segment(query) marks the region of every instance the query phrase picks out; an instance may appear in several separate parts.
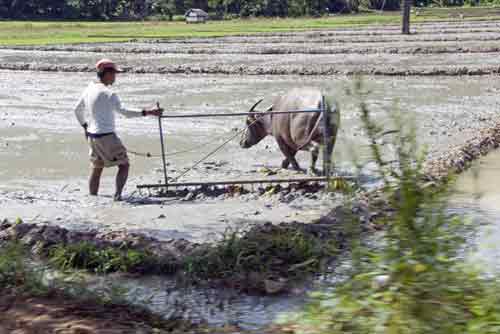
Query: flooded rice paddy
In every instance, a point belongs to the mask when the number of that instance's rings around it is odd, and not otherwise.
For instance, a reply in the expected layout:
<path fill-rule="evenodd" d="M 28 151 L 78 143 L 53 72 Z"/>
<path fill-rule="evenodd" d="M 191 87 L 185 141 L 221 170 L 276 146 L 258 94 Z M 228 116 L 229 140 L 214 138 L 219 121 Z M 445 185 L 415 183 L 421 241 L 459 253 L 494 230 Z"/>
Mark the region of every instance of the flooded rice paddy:
<path fill-rule="evenodd" d="M 106 170 L 101 198 L 88 198 L 86 190 L 86 180 L 89 169 L 86 142 L 71 110 L 82 89 L 94 76 L 87 73 L 5 72 L 1 74 L 0 125 L 2 132 L 0 143 L 0 181 L 2 185 L 0 199 L 3 216 L 10 218 L 22 217 L 78 227 L 121 228 L 165 231 L 164 237 L 184 237 L 195 240 L 203 239 L 206 233 L 222 232 L 231 222 L 243 220 L 262 221 L 306 220 L 319 217 L 332 202 L 331 196 L 323 194 L 286 203 L 272 197 L 266 198 L 250 195 L 225 201 L 214 199 L 192 202 L 147 201 L 149 205 L 139 205 L 146 194 L 135 193 L 135 184 L 156 183 L 162 178 L 160 157 L 131 156 L 133 172 L 126 193 L 132 196 L 129 204 L 111 204 L 114 170 Z M 258 98 L 265 98 L 263 105 L 269 105 L 274 97 L 293 87 L 309 85 L 318 87 L 337 101 L 341 110 L 342 125 L 334 155 L 339 173 L 352 173 L 353 149 L 363 158 L 366 145 L 353 98 L 345 92 L 352 82 L 348 77 L 257 76 L 187 75 L 169 76 L 146 74 L 139 75 L 123 74 L 115 86 L 126 104 L 132 106 L 151 106 L 158 100 L 168 113 L 246 111 Z M 466 80 L 452 77 L 367 77 L 364 82 L 371 91 L 368 102 L 376 117 L 383 121 L 388 117 L 385 110 L 393 108 L 396 100 L 400 111 L 415 116 L 419 130 L 419 140 L 436 154 L 456 142 L 473 135 L 476 130 L 494 121 L 500 82 L 497 77 L 471 77 Z M 168 174 L 177 175 L 202 155 L 242 128 L 245 119 L 235 118 L 172 120 L 165 122 L 167 152 L 194 150 L 185 154 L 168 157 Z M 249 150 L 241 150 L 237 140 L 181 180 L 194 181 L 264 177 L 263 168 L 278 169 L 282 157 L 274 141 L 270 138 Z M 139 153 L 160 154 L 158 123 L 153 119 L 130 119 L 118 118 L 118 131 L 129 150 Z M 298 156 L 304 168 L 308 166 L 309 156 L 304 151 Z M 279 172 L 279 176 L 298 176 L 291 172 Z M 164 214 L 167 219 L 157 219 Z"/>
<path fill-rule="evenodd" d="M 135 189 L 136 184 L 155 183 L 162 179 L 158 125 L 153 118 L 117 119 L 118 133 L 129 150 L 132 166 L 124 203 L 112 203 L 114 170 L 106 170 L 99 197 L 88 197 L 86 181 L 90 169 L 85 140 L 73 114 L 73 107 L 81 92 L 95 76 L 91 71 L 96 60 L 104 56 L 112 58 L 131 71 L 120 75 L 114 88 L 127 106 L 153 106 L 158 100 L 167 113 L 216 112 L 228 113 L 245 111 L 260 98 L 264 98 L 263 106 L 269 105 L 273 98 L 296 86 L 313 86 L 322 89 L 326 96 L 337 102 L 341 112 L 341 126 L 334 154 L 337 174 L 349 175 L 354 171 L 354 156 L 366 162 L 366 139 L 362 132 L 355 99 L 345 90 L 353 85 L 353 77 L 344 75 L 316 75 L 320 73 L 367 72 L 377 74 L 363 77 L 365 85 L 370 91 L 367 102 L 376 119 L 390 127 L 387 110 L 398 110 L 416 120 L 418 142 L 429 147 L 429 157 L 435 157 L 472 137 L 477 131 L 498 122 L 500 77 L 496 74 L 468 76 L 459 74 L 472 70 L 476 73 L 498 73 L 500 26 L 499 22 L 457 22 L 414 24 L 414 34 L 402 37 L 397 26 L 384 26 L 202 39 L 162 40 L 140 40 L 136 42 L 13 48 L 0 49 L 0 146 L 0 217 L 61 225 L 72 229 L 128 230 L 139 231 L 161 239 L 182 238 L 197 242 L 215 238 L 227 229 L 268 222 L 299 221 L 308 222 L 325 214 L 341 195 L 320 193 L 285 199 L 278 195 L 260 196 L 255 193 L 228 198 L 195 198 L 190 200 L 155 198 Z M 252 329 L 273 322 L 283 311 L 299 307 L 306 299 L 304 286 L 285 298 L 241 296 L 230 292 L 189 290 L 183 295 L 172 291 L 173 282 L 153 277 L 125 281 L 140 298 L 154 294 L 151 308 L 163 314 L 180 300 L 195 319 L 208 319 L 213 323 L 235 322 Z M 475 180 L 472 169 L 458 179 L 456 194 L 450 202 L 450 209 L 487 225 L 479 238 L 477 250 L 472 257 L 484 260 L 489 268 L 499 269 L 498 258 L 499 222 L 497 175 L 500 168 L 500 153 L 495 153 L 481 160 L 479 178 Z M 167 157 L 169 177 L 177 175 L 201 156 L 243 127 L 244 119 L 236 118 L 171 120 L 164 122 L 168 152 L 190 151 Z M 282 156 L 270 137 L 251 150 L 241 150 L 236 140 L 181 180 L 192 181 L 266 177 L 270 170 L 278 176 L 297 176 L 295 172 L 278 170 Z M 211 70 L 212 74 L 198 74 L 186 69 L 175 72 L 177 66 Z M 307 168 L 309 157 L 302 152 L 298 159 Z M 402 76 L 387 76 L 395 72 L 406 74 Z M 158 73 L 171 66 L 167 74 Z M 156 157 L 144 157 L 148 153 Z"/>

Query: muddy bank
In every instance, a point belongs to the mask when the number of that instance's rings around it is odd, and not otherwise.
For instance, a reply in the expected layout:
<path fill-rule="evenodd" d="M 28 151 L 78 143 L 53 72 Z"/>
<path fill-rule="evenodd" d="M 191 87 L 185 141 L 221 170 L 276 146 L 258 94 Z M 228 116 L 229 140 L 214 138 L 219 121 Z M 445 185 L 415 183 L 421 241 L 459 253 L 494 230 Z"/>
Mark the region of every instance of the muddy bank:
<path fill-rule="evenodd" d="M 112 252 L 127 254 L 135 250 L 140 259 L 130 266 L 113 269 L 138 274 L 156 274 L 169 275 L 176 274 L 191 283 L 224 286 L 251 293 L 261 293 L 274 294 L 284 292 L 291 288 L 296 280 L 304 280 L 304 274 L 313 270 L 317 270 L 337 252 L 346 247 L 345 240 L 347 234 L 339 215 L 348 214 L 341 208 L 337 208 L 334 215 L 330 218 L 325 217 L 311 224 L 296 223 L 268 224 L 253 227 L 238 238 L 235 233 L 227 235 L 228 241 L 222 241 L 214 244 L 208 243 L 199 244 L 180 239 L 164 241 L 138 233 L 132 233 L 127 231 L 106 233 L 95 231 L 83 232 L 71 231 L 58 226 L 54 226 L 4 221 L 0 225 L 0 246 L 11 241 L 17 241 L 24 245 L 35 255 L 56 263 L 64 250 L 69 258 L 63 261 L 71 261 L 72 256 L 77 258 L 89 256 L 89 263 L 97 264 L 90 257 L 99 252 L 107 253 L 104 265 L 109 266 L 109 257 Z M 369 221 L 375 216 L 359 204 L 351 209 L 358 214 L 365 215 Z M 296 253 L 312 251 L 308 248 L 303 251 L 301 247 L 315 247 L 313 253 Z M 91 249 L 91 253 L 82 253 L 82 249 Z M 95 267 L 76 267 L 90 270 Z M 67 248 L 77 253 L 67 252 Z"/>
<path fill-rule="evenodd" d="M 281 43 L 277 46 L 269 45 L 265 42 L 257 46 L 250 46 L 242 44 L 216 44 L 212 43 L 202 44 L 194 44 L 189 46 L 185 46 L 181 44 L 175 45 L 164 46 L 160 48 L 152 48 L 147 45 L 135 44 L 124 46 L 75 47 L 67 46 L 53 46 L 29 48 L 27 47 L 14 47 L 4 50 L 20 50 L 25 51 L 30 50 L 48 52 L 54 51 L 75 52 L 112 53 L 151 54 L 242 54 L 269 55 L 298 54 L 329 54 L 333 55 L 340 54 L 377 54 L 381 53 L 394 54 L 407 54 L 411 55 L 422 54 L 474 53 L 495 53 L 500 52 L 500 47 L 497 42 L 489 44 L 485 41 L 478 43 L 476 39 L 472 45 L 464 45 L 464 41 L 461 40 L 456 43 L 445 43 L 449 45 L 434 45 L 437 43 L 443 43 L 433 41 L 433 45 L 420 45 L 416 43 L 408 42 L 404 44 L 396 43 L 386 43 L 382 46 L 360 46 L 356 47 L 352 43 L 348 46 L 339 45 L 333 46 L 318 45 L 313 42 L 304 43 L 287 41 Z M 324 40 L 317 43 L 327 43 Z M 496 40 L 500 40 L 500 35 Z"/>
<path fill-rule="evenodd" d="M 214 66 L 166 65 L 168 66 L 150 67 L 131 67 L 123 66 L 124 73 L 147 74 L 213 74 L 236 75 L 300 75 L 304 76 L 335 75 L 352 76 L 356 75 L 377 76 L 474 76 L 495 75 L 500 73 L 500 66 L 466 66 L 446 65 L 437 67 L 431 66 L 393 67 L 375 67 L 353 68 L 347 69 L 338 67 L 306 65 L 302 66 L 293 65 L 287 66 L 254 66 L 238 65 L 232 66 L 218 65 Z M 0 70 L 22 71 L 63 72 L 95 72 L 94 66 L 89 65 L 60 65 L 37 63 L 38 64 L 26 63 L 22 64 L 0 63 Z"/>
<path fill-rule="evenodd" d="M 425 34 L 419 35 L 401 35 L 374 37 L 369 38 L 361 37 L 337 37 L 333 36 L 329 37 L 305 37 L 298 35 L 292 35 L 285 38 L 272 35 L 217 37 L 174 39 L 146 39 L 142 40 L 134 39 L 128 42 L 112 43 L 90 43 L 55 45 L 0 46 L 0 49 L 33 50 L 46 51 L 89 51 L 96 52 L 99 50 L 121 50 L 126 51 L 130 49 L 135 50 L 142 47 L 139 51 L 143 49 L 160 49 L 164 46 L 177 45 L 181 46 L 214 44 L 217 45 L 230 45 L 234 44 L 251 45 L 256 44 L 263 45 L 267 44 L 272 45 L 285 43 L 312 44 L 326 43 L 343 45 L 348 44 L 415 43 L 420 43 L 427 44 L 432 43 L 455 42 L 494 42 L 500 40 L 500 32 L 495 33 L 461 33 L 454 35 Z"/>
<path fill-rule="evenodd" d="M 349 29 L 344 30 L 335 28 L 326 30 L 322 28 L 285 32 L 260 33 L 256 34 L 238 34 L 232 35 L 237 37 L 246 36 L 264 36 L 286 37 L 294 35 L 300 35 L 306 37 L 318 37 L 341 36 L 349 37 L 364 36 L 380 36 L 401 35 L 400 29 L 391 29 L 387 30 L 378 28 L 375 25 L 375 28 L 363 30 Z M 498 33 L 498 25 L 494 24 L 489 26 L 476 28 L 463 27 L 453 28 L 445 28 L 437 26 L 432 28 L 419 30 L 412 27 L 411 33 L 415 34 L 419 33 L 424 34 L 432 33 L 447 34 L 474 33 Z M 87 37 L 96 38 L 118 38 L 141 39 L 157 39 L 162 37 L 160 36 L 148 35 L 123 35 L 103 34 L 101 35 L 90 35 Z M 224 37 L 214 37 L 217 38 L 226 38 Z M 374 27 L 373 25 L 369 27 Z"/>
<path fill-rule="evenodd" d="M 471 163 L 481 157 L 498 148 L 500 144 L 500 120 L 497 120 L 495 124 L 478 131 L 476 135 L 465 142 L 452 147 L 446 152 L 439 157 L 426 163 L 425 170 L 426 174 L 430 180 L 443 180 L 449 173 L 458 174 L 470 167 Z"/>

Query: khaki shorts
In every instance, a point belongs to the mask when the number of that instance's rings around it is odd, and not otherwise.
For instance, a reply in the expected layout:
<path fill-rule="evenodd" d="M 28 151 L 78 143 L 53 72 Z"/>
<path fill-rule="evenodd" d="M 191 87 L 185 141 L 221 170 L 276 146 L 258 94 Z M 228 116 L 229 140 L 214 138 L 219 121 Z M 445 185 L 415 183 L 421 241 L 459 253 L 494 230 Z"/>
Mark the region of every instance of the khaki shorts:
<path fill-rule="evenodd" d="M 128 164 L 129 161 L 126 148 L 116 134 L 111 134 L 98 138 L 88 138 L 90 148 L 89 153 L 91 162 L 93 166 L 98 168 L 109 167 L 125 164 Z"/>

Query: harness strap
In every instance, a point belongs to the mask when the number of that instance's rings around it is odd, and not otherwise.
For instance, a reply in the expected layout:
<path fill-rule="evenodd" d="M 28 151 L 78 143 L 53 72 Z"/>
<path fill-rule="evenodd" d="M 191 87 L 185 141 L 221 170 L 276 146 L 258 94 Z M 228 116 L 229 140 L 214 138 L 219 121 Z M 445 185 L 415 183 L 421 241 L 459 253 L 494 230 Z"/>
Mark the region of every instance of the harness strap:
<path fill-rule="evenodd" d="M 114 132 L 112 132 L 108 133 L 96 134 L 91 133 L 87 133 L 88 137 L 93 138 L 93 139 L 100 138 L 114 134 Z"/>

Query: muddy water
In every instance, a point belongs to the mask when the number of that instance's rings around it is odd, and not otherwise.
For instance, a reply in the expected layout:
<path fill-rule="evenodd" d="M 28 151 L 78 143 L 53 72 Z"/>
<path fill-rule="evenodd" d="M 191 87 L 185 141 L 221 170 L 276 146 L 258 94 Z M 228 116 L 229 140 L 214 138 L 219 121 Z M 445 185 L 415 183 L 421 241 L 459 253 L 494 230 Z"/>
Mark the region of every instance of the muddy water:
<path fill-rule="evenodd" d="M 166 318 L 184 318 L 196 323 L 204 322 L 214 326 L 234 325 L 246 330 L 259 330 L 281 321 L 287 314 L 301 310 L 310 299 L 309 292 L 314 291 L 330 291 L 334 285 L 346 279 L 346 274 L 350 269 L 350 261 L 347 257 L 339 262 L 334 269 L 319 274 L 308 282 L 291 286 L 287 294 L 261 296 L 257 295 L 248 295 L 229 288 L 223 289 L 187 286 L 171 277 L 150 276 L 137 278 L 124 274 L 116 273 L 105 276 L 98 276 L 83 274 L 88 288 L 96 290 L 105 295 L 113 291 L 122 291 L 121 296 L 136 305 L 141 305 Z M 48 278 L 57 277 L 59 273 L 49 273 Z"/>
<path fill-rule="evenodd" d="M 128 202 L 117 204 L 111 201 L 114 170 L 106 170 L 102 186 L 102 196 L 95 198 L 86 196 L 86 180 L 88 172 L 87 147 L 73 114 L 72 107 L 81 91 L 94 78 L 91 74 L 69 73 L 14 72 L 4 71 L 0 73 L 0 211 L 3 217 L 14 218 L 20 215 L 27 220 L 45 221 L 76 228 L 130 229 L 147 232 L 161 238 L 182 237 L 193 240 L 203 240 L 209 235 L 220 233 L 229 226 L 241 226 L 243 221 L 308 221 L 321 215 L 332 205 L 332 198 L 322 194 L 285 203 L 277 197 L 260 197 L 253 194 L 223 201 L 214 199 L 185 202 L 147 199 L 147 194 L 135 192 L 135 184 L 158 182 L 162 177 L 160 159 L 131 156 L 132 174 L 127 190 Z M 312 85 L 320 88 L 328 95 L 337 98 L 342 110 L 342 125 L 334 155 L 338 173 L 349 174 L 352 170 L 352 152 L 356 151 L 363 159 L 363 148 L 366 143 L 362 135 L 353 100 L 344 90 L 352 81 L 344 77 L 259 76 L 171 75 L 122 75 L 115 87 L 126 104 L 132 106 L 152 105 L 158 100 L 168 113 L 246 111 L 258 98 L 265 97 L 264 105 L 270 104 L 273 97 L 295 86 Z M 399 100 L 399 107 L 405 114 L 414 115 L 419 125 L 419 140 L 437 153 L 457 141 L 463 141 L 477 129 L 487 125 L 497 110 L 500 82 L 497 77 L 460 79 L 444 77 L 408 78 L 387 78 L 371 77 L 365 82 L 372 91 L 368 101 L 377 119 L 386 120 L 383 110 L 392 108 L 395 100 Z M 169 152 L 194 148 L 193 152 L 169 158 L 168 175 L 175 176 L 215 145 L 221 143 L 243 126 L 243 119 L 223 118 L 174 121 L 165 122 L 167 147 Z M 220 153 L 210 158 L 211 165 L 202 165 L 182 179 L 187 181 L 247 178 L 265 178 L 261 167 L 277 168 L 282 158 L 273 140 L 269 138 L 251 150 L 241 150 L 236 142 L 232 142 Z M 117 118 L 118 132 L 131 151 L 159 154 L 157 122 L 153 119 L 131 119 Z M 303 167 L 307 167 L 309 158 L 304 152 L 298 155 Z M 278 171 L 277 176 L 298 176 L 294 173 Z"/>
<path fill-rule="evenodd" d="M 211 325 L 224 325 L 229 324 L 238 326 L 245 329 L 258 329 L 277 321 L 282 315 L 288 312 L 298 311 L 305 304 L 307 297 L 304 287 L 295 289 L 292 293 L 284 296 L 251 296 L 227 289 L 212 289 L 180 288 L 172 281 L 166 280 L 162 277 L 149 277 L 138 280 L 118 276 L 113 278 L 94 283 L 96 287 L 109 287 L 111 279 L 119 286 L 128 291 L 127 298 L 137 304 L 146 306 L 154 312 L 167 318 L 180 316 L 195 322 L 206 321 Z"/>
<path fill-rule="evenodd" d="M 416 68 L 430 68 L 438 66 L 443 68 L 472 66 L 483 67 L 500 65 L 499 57 L 492 56 L 496 53 L 471 53 L 441 54 L 417 55 L 405 54 L 401 55 L 384 53 L 378 54 L 331 54 L 321 55 L 300 53 L 283 55 L 274 55 L 238 54 L 218 54 L 214 56 L 203 54 L 130 54 L 102 52 L 69 52 L 61 51 L 39 52 L 15 50 L 0 50 L 0 63 L 12 65 L 29 63 L 34 64 L 46 64 L 55 65 L 64 64 L 86 66 L 105 56 L 113 58 L 125 67 L 146 67 L 159 68 L 163 66 L 184 65 L 199 66 L 199 67 L 236 65 L 245 66 L 273 67 L 282 66 L 306 66 L 312 64 L 316 67 L 322 66 L 339 67 L 343 70 L 350 70 L 366 68 L 375 68 L 391 66 L 405 69 L 410 66 Z"/>
<path fill-rule="evenodd" d="M 497 274 L 500 272 L 500 176 L 500 151 L 495 151 L 478 161 L 473 168 L 462 175 L 458 178 L 456 186 L 457 193 L 452 197 L 450 207 L 456 212 L 463 214 L 471 219 L 474 224 L 480 226 L 475 244 L 475 248 L 470 256 L 472 263 L 479 266 L 488 273 Z"/>

